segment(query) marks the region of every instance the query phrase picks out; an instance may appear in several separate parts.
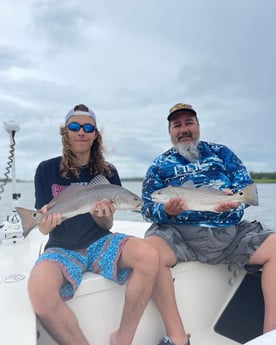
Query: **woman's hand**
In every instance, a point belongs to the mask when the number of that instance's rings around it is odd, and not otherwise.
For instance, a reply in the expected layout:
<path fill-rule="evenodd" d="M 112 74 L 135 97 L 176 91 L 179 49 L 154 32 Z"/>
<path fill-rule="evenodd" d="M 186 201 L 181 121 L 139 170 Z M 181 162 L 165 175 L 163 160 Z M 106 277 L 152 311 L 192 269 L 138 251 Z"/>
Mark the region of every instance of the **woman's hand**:
<path fill-rule="evenodd" d="M 60 213 L 57 213 L 47 214 L 47 205 L 44 205 L 40 210 L 40 211 L 43 215 L 43 216 L 38 226 L 40 232 L 46 235 L 47 234 L 51 232 L 55 227 L 61 223 L 61 217 Z"/>
<path fill-rule="evenodd" d="M 107 200 L 98 201 L 92 204 L 92 206 L 89 212 L 99 226 L 108 230 L 112 227 L 113 223 L 113 215 L 116 210 L 115 206 L 114 205 L 111 201 L 106 199 Z"/>

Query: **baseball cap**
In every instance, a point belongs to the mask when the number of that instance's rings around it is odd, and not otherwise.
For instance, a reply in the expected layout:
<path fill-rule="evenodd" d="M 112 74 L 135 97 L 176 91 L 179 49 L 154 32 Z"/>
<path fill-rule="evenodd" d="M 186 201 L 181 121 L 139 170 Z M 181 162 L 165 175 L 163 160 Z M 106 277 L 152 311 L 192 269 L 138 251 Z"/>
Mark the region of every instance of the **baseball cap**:
<path fill-rule="evenodd" d="M 171 118 L 171 117 L 177 113 L 180 112 L 189 112 L 196 116 L 197 114 L 196 112 L 191 105 L 182 103 L 177 103 L 171 108 L 170 109 L 168 117 L 167 118 L 169 122 Z"/>
<path fill-rule="evenodd" d="M 72 116 L 79 115 L 83 115 L 91 117 L 94 121 L 96 125 L 96 116 L 94 112 L 90 109 L 87 106 L 88 111 L 80 110 L 74 110 L 74 108 L 70 110 L 67 114 L 65 118 L 65 123 L 67 123 L 67 122 Z"/>

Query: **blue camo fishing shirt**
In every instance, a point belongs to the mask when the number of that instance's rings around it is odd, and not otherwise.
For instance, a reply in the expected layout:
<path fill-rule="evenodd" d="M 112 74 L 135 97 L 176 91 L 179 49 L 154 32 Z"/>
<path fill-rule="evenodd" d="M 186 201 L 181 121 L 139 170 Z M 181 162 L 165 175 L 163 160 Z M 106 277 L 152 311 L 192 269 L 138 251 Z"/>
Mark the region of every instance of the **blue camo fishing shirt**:
<path fill-rule="evenodd" d="M 170 149 L 156 158 L 149 168 L 143 182 L 142 194 L 143 204 L 141 210 L 143 216 L 145 220 L 159 224 L 164 223 L 190 225 L 208 227 L 224 227 L 236 224 L 240 221 L 244 213 L 244 209 L 247 205 L 240 203 L 237 208 L 220 213 L 208 211 L 197 211 L 187 210 L 176 216 L 168 217 L 164 210 L 163 204 L 153 202 L 150 195 L 155 191 L 170 186 L 180 186 L 188 180 L 192 181 L 196 188 L 205 185 L 221 190 L 229 188 L 235 193 L 253 182 L 246 168 L 241 161 L 229 148 L 224 145 L 200 141 L 198 148 L 200 153 L 200 158 L 194 162 L 189 162 L 173 148 Z"/>

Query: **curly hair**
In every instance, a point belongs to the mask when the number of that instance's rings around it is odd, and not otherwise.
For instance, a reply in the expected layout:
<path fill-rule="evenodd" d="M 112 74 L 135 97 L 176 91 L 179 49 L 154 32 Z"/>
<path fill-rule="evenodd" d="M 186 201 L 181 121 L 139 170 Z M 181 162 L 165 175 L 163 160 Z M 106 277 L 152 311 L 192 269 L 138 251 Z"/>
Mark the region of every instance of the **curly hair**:
<path fill-rule="evenodd" d="M 90 150 L 90 156 L 88 165 L 90 173 L 93 176 L 99 174 L 106 176 L 110 176 L 112 173 L 112 165 L 105 160 L 104 155 L 104 149 L 103 145 L 102 136 L 98 129 L 96 127 L 95 129 L 97 136 Z M 79 178 L 80 172 L 80 168 L 76 164 L 77 158 L 71 147 L 69 140 L 68 134 L 68 130 L 66 126 L 61 126 L 60 131 L 60 135 L 62 136 L 63 152 L 60 165 L 60 172 L 62 177 L 69 178 L 71 174 Z M 88 111 L 88 109 L 85 105 L 81 104 L 74 107 L 74 111 L 79 110 L 84 111 Z"/>

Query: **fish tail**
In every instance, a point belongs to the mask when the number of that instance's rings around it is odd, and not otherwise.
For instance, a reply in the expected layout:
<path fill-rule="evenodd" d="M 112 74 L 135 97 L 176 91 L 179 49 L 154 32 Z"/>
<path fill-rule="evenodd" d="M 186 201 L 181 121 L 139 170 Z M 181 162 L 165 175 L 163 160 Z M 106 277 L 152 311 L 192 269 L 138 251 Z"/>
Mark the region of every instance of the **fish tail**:
<path fill-rule="evenodd" d="M 243 193 L 242 198 L 244 203 L 255 206 L 259 206 L 258 196 L 256 187 L 255 183 L 252 183 L 239 192 L 239 193 Z"/>
<path fill-rule="evenodd" d="M 35 216 L 38 212 L 37 211 L 24 208 L 20 207 L 17 207 L 15 208 L 21 219 L 23 229 L 24 233 L 24 237 L 26 237 L 30 232 L 38 223 L 39 222 L 37 218 L 35 218 Z"/>

